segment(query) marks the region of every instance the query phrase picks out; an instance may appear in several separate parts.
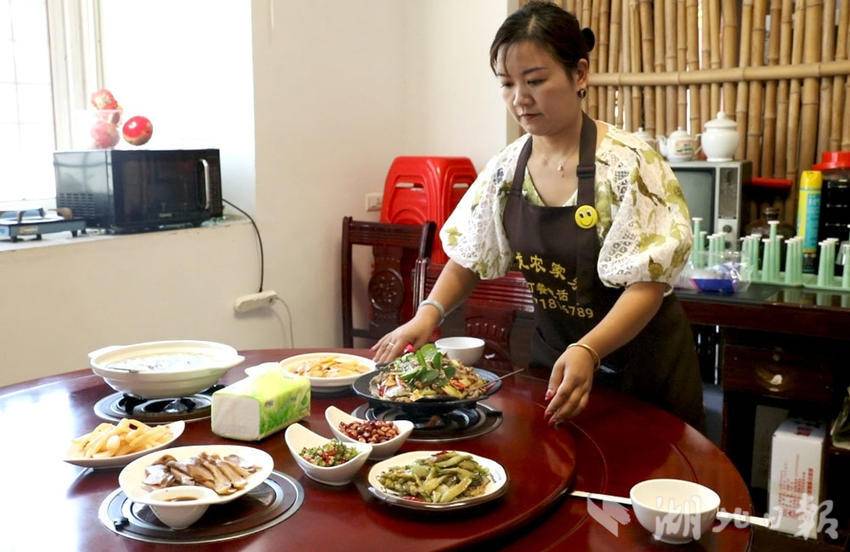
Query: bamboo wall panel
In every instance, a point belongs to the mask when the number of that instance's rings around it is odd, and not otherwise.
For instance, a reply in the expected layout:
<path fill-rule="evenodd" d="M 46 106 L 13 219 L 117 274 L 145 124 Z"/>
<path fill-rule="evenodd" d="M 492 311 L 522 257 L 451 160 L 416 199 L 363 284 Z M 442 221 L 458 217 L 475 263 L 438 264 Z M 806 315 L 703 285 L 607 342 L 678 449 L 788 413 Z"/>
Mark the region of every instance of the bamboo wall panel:
<path fill-rule="evenodd" d="M 704 124 L 721 110 L 735 119 L 740 139 L 736 158 L 752 160 L 754 175 L 783 177 L 798 181 L 800 171 L 809 169 L 825 151 L 850 149 L 850 0 L 560 0 L 556 3 L 576 14 L 582 26 L 590 26 L 597 38 L 597 47 L 591 54 L 591 74 L 586 109 L 591 115 L 635 132 L 641 126 L 654 135 L 668 135 L 679 126 L 694 135 L 703 131 Z M 796 186 L 785 202 L 785 218 L 792 221 L 796 197 Z"/>
<path fill-rule="evenodd" d="M 772 80 L 765 83 L 765 89 L 763 123 L 763 131 L 761 167 L 758 173 L 765 176 L 773 176 L 775 134 L 777 119 L 776 105 L 777 87 L 777 81 Z M 767 58 L 767 66 L 774 67 L 778 65 L 780 52 L 780 32 L 773 32 L 781 23 L 781 0 L 770 0 L 770 28 Z"/>

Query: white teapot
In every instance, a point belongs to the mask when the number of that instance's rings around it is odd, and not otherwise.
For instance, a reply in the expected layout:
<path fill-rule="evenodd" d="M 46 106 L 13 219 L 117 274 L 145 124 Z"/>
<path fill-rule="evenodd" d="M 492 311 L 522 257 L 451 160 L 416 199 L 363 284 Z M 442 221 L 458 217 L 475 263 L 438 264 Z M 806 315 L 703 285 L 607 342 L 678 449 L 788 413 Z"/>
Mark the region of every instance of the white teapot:
<path fill-rule="evenodd" d="M 671 162 L 680 162 L 692 160 L 695 156 L 697 150 L 696 143 L 696 139 L 687 133 L 683 128 L 680 127 L 667 138 L 661 135 L 657 136 L 660 153 Z"/>
<path fill-rule="evenodd" d="M 718 112 L 716 118 L 705 123 L 704 127 L 704 131 L 701 136 L 702 148 L 708 161 L 719 162 L 732 160 L 738 145 L 739 139 L 736 122 L 728 117 L 722 112 Z"/>
<path fill-rule="evenodd" d="M 655 138 L 648 132 L 642 127 L 639 127 L 637 131 L 633 134 L 641 139 L 654 149 L 657 149 L 657 142 Z"/>

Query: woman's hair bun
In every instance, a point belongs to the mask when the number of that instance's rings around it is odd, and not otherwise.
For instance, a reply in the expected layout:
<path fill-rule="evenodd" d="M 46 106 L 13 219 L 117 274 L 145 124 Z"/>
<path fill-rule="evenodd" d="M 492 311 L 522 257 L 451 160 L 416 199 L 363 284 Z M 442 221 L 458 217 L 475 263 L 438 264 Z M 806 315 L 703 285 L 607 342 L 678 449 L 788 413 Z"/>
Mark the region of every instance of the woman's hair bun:
<path fill-rule="evenodd" d="M 584 41 L 588 53 L 592 51 L 595 45 L 595 36 L 593 32 L 589 27 L 584 27 L 586 28 L 581 29 L 581 35 Z"/>

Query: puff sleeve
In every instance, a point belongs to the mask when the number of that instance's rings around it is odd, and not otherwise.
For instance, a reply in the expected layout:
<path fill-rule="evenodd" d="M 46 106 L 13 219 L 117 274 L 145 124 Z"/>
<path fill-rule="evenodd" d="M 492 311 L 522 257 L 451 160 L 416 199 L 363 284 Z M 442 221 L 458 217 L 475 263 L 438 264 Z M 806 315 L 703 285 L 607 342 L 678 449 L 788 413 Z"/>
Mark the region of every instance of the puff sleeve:
<path fill-rule="evenodd" d="M 692 233 L 689 221 L 689 212 L 679 184 L 671 169 L 657 152 L 647 147 L 630 149 L 635 154 L 635 163 L 631 168 L 621 191 L 619 205 L 612 219 L 611 226 L 601 246 L 597 267 L 600 278 L 605 285 L 611 287 L 625 287 L 633 283 L 646 281 L 666 283 L 672 288 L 686 262 L 692 246 Z"/>
<path fill-rule="evenodd" d="M 482 279 L 492 279 L 505 275 L 510 266 L 513 254 L 504 229 L 503 214 L 512 180 L 517 154 L 527 137 L 522 137 L 490 160 L 467 191 L 440 231 L 440 237 L 444 251 L 453 261 L 474 272 Z"/>

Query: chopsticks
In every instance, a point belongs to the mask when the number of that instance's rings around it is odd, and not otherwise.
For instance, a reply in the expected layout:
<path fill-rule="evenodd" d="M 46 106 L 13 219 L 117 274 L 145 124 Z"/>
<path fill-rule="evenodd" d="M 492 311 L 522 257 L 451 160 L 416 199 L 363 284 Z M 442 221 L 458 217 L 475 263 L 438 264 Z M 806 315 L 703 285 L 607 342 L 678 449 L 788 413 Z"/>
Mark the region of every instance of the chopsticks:
<path fill-rule="evenodd" d="M 770 528 L 769 519 L 760 517 L 733 513 L 719 510 L 716 515 L 716 519 L 725 520 L 737 521 L 766 528 Z M 629 498 L 603 494 L 599 493 L 592 493 L 578 490 L 574 490 L 568 495 L 578 498 L 584 498 L 618 503 L 624 505 L 631 506 L 632 502 Z"/>
<path fill-rule="evenodd" d="M 485 388 L 495 383 L 518 373 L 523 372 L 525 368 L 518 369 L 498 377 L 498 378 L 488 381 L 482 384 L 468 388 L 471 390 L 479 388 Z"/>

